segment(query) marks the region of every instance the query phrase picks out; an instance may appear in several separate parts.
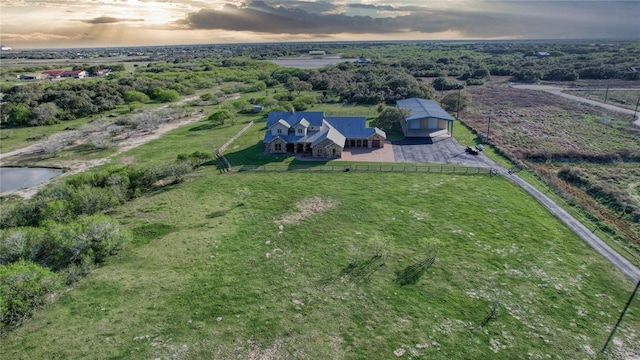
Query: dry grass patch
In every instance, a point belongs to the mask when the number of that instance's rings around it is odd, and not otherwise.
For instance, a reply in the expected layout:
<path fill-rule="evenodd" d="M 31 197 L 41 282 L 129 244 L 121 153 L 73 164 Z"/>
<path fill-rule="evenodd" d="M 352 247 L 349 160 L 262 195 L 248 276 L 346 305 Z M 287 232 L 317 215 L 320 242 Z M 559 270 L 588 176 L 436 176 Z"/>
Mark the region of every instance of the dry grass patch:
<path fill-rule="evenodd" d="M 274 221 L 277 225 L 290 224 L 295 224 L 306 218 L 311 216 L 316 213 L 322 212 L 337 206 L 337 201 L 330 199 L 324 199 L 316 195 L 315 197 L 303 199 L 296 204 L 298 211 L 297 213 L 286 215 L 281 218 Z"/>

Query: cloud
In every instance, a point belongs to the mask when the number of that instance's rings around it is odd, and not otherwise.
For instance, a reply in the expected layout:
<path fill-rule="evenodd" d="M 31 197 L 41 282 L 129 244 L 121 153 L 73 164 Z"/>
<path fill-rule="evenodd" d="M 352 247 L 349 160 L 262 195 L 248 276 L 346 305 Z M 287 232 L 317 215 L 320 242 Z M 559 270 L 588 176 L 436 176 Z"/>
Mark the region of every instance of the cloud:
<path fill-rule="evenodd" d="M 102 16 L 96 18 L 85 20 L 81 20 L 82 22 L 90 24 L 108 24 L 126 22 L 131 22 L 144 21 L 144 19 L 132 19 L 118 18 L 106 16 Z"/>
<path fill-rule="evenodd" d="M 542 38 L 637 37 L 640 33 L 637 23 L 637 15 L 640 11 L 640 2 L 636 1 L 497 1 L 487 0 L 441 3 L 431 2 L 432 8 L 416 5 L 335 4 L 328 2 L 304 2 L 255 0 L 245 4 L 237 5 L 226 4 L 222 9 L 204 9 L 188 14 L 181 23 L 191 29 L 246 31 L 267 34 L 299 34 L 323 36 L 341 34 L 394 34 L 419 33 L 426 34 L 456 31 L 467 38 Z"/>

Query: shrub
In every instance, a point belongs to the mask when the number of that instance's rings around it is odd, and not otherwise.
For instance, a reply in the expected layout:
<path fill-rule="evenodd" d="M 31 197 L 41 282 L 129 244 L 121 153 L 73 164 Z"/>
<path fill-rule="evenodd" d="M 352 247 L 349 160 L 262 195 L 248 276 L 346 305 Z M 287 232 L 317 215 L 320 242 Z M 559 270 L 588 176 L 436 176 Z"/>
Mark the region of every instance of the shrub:
<path fill-rule="evenodd" d="M 129 90 L 131 91 L 127 91 L 123 94 L 123 98 L 125 102 L 130 103 L 136 102 L 143 103 L 147 102 L 151 99 L 144 93 L 139 91 L 133 90 Z"/>
<path fill-rule="evenodd" d="M 0 265 L 0 330 L 4 331 L 8 328 L 18 325 L 31 315 L 35 308 L 45 303 L 45 299 L 46 295 L 58 289 L 61 283 L 60 276 L 43 267 L 28 261 L 19 261 L 9 265 Z"/>
<path fill-rule="evenodd" d="M 174 102 L 179 100 L 180 96 L 179 92 L 175 90 L 171 89 L 154 89 L 152 93 L 152 98 L 160 102 Z"/>

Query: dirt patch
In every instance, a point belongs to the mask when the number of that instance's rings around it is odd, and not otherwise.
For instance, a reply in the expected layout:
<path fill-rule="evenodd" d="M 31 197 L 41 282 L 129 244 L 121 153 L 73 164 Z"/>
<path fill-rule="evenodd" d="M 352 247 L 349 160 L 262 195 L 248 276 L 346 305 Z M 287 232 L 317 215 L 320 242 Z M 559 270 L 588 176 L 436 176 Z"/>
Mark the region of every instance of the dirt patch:
<path fill-rule="evenodd" d="M 324 199 L 318 196 L 304 199 L 296 204 L 299 211 L 297 213 L 286 215 L 281 218 L 274 221 L 277 225 L 290 224 L 294 224 L 299 222 L 304 219 L 309 217 L 316 213 L 322 212 L 337 206 L 337 201 L 330 199 Z"/>

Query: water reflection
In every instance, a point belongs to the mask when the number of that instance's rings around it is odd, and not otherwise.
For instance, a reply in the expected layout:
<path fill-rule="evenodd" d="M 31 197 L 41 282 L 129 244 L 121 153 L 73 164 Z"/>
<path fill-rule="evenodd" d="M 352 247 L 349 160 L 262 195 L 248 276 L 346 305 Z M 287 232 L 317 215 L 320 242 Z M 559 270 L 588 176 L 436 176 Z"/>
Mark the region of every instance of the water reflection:
<path fill-rule="evenodd" d="M 6 167 L 0 167 L 0 192 L 6 192 L 26 188 L 40 184 L 50 179 L 63 173 L 63 171 L 59 169 L 45 168 L 28 168 Z"/>

